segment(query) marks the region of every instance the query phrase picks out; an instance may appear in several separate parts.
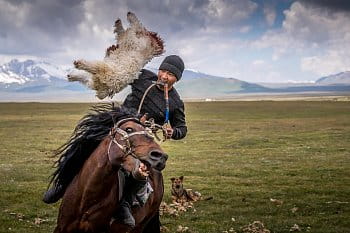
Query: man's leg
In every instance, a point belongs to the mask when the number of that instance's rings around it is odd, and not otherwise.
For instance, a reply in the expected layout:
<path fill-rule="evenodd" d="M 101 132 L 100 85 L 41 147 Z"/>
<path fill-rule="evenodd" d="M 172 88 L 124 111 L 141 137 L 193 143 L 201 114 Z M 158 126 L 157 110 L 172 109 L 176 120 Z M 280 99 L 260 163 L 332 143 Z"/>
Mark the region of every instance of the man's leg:
<path fill-rule="evenodd" d="M 117 210 L 115 215 L 115 219 L 131 227 L 135 227 L 135 220 L 132 215 L 131 210 L 131 206 L 142 206 L 145 204 L 153 190 L 148 181 L 146 175 L 145 177 L 141 169 L 144 165 L 140 162 L 136 167 L 136 169 L 130 175 L 124 172 L 124 176 L 126 179 L 123 195 L 123 197 L 120 202 L 119 208 Z"/>
<path fill-rule="evenodd" d="M 135 226 L 135 220 L 133 216 L 132 217 L 130 201 L 128 197 L 130 196 L 130 178 L 130 174 L 122 169 L 120 169 L 118 173 L 119 183 L 119 198 L 121 195 L 119 206 L 111 220 L 111 224 L 116 220 L 121 223 L 127 225 L 132 228 L 136 227 Z"/>

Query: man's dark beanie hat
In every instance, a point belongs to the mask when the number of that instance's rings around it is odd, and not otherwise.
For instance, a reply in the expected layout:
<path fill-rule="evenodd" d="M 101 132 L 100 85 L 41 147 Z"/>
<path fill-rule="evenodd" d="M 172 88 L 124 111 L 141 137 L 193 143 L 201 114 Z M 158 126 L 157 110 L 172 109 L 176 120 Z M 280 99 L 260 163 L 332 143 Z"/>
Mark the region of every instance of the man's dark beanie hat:
<path fill-rule="evenodd" d="M 181 79 L 183 71 L 184 71 L 184 63 L 183 61 L 179 56 L 175 55 L 172 55 L 168 56 L 164 59 L 159 68 L 159 70 L 164 70 L 168 71 L 172 73 L 176 76 L 177 81 L 179 81 Z"/>

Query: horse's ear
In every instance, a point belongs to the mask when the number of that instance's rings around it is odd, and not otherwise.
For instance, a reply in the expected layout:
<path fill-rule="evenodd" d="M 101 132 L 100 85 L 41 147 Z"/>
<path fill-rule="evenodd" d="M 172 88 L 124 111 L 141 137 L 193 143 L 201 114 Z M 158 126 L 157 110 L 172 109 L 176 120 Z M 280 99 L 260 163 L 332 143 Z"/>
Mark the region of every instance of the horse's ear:
<path fill-rule="evenodd" d="M 179 178 L 182 182 L 184 178 L 184 176 L 181 176 Z"/>
<path fill-rule="evenodd" d="M 143 125 L 148 119 L 148 114 L 146 113 L 140 118 L 140 121 Z"/>
<path fill-rule="evenodd" d="M 170 180 L 172 181 L 172 184 L 175 180 L 175 179 L 173 176 Z"/>

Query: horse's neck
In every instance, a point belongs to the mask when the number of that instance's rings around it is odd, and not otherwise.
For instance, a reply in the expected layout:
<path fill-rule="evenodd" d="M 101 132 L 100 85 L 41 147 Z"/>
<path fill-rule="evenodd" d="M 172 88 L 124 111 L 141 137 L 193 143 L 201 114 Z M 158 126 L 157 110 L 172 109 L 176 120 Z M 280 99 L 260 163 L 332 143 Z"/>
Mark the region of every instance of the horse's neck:
<path fill-rule="evenodd" d="M 109 158 L 111 153 L 110 147 L 111 139 L 107 137 L 102 141 L 93 153 L 93 155 L 91 156 L 95 161 L 96 162 L 98 167 L 102 167 L 108 171 L 110 172 L 110 171 L 114 169 L 112 168 L 113 166 Z"/>
<path fill-rule="evenodd" d="M 161 172 L 158 171 L 154 169 L 152 169 L 152 171 L 150 175 L 150 179 L 153 184 L 155 188 L 160 188 L 164 191 L 163 177 Z"/>
<path fill-rule="evenodd" d="M 109 160 L 108 155 L 108 148 L 110 140 L 106 137 L 99 145 L 92 154 L 89 158 L 84 165 L 80 175 L 82 181 L 90 181 L 82 185 L 91 186 L 95 189 L 98 188 L 103 189 L 104 184 L 110 179 L 116 179 L 118 172 L 119 167 L 114 166 Z"/>
<path fill-rule="evenodd" d="M 104 139 L 89 158 L 84 165 L 82 170 L 78 177 L 79 186 L 82 190 L 82 199 L 85 206 L 89 208 L 89 204 L 91 200 L 109 198 L 116 195 L 115 191 L 119 192 L 111 188 L 118 183 L 118 168 L 114 167 L 110 162 L 107 155 L 109 139 Z"/>

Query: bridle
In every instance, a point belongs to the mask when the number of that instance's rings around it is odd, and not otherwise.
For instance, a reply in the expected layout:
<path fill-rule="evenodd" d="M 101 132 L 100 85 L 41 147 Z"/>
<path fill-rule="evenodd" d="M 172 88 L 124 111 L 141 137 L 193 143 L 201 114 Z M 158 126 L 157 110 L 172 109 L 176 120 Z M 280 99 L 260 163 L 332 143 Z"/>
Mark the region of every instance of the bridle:
<path fill-rule="evenodd" d="M 117 122 L 114 126 L 110 131 L 109 135 L 111 138 L 111 140 L 108 147 L 108 158 L 110 155 L 110 149 L 112 145 L 113 144 L 117 145 L 123 152 L 124 154 L 123 158 L 124 158 L 130 155 L 136 159 L 138 159 L 137 155 L 133 152 L 133 148 L 131 144 L 129 139 L 134 136 L 139 135 L 144 135 L 149 138 L 154 139 L 154 136 L 151 129 L 145 126 L 145 130 L 129 133 L 124 130 L 120 128 L 123 124 L 129 121 L 133 121 L 138 124 L 143 125 L 138 118 L 126 118 Z M 118 134 L 122 136 L 119 140 L 124 142 L 124 145 L 119 142 L 116 138 L 116 134 Z"/>

